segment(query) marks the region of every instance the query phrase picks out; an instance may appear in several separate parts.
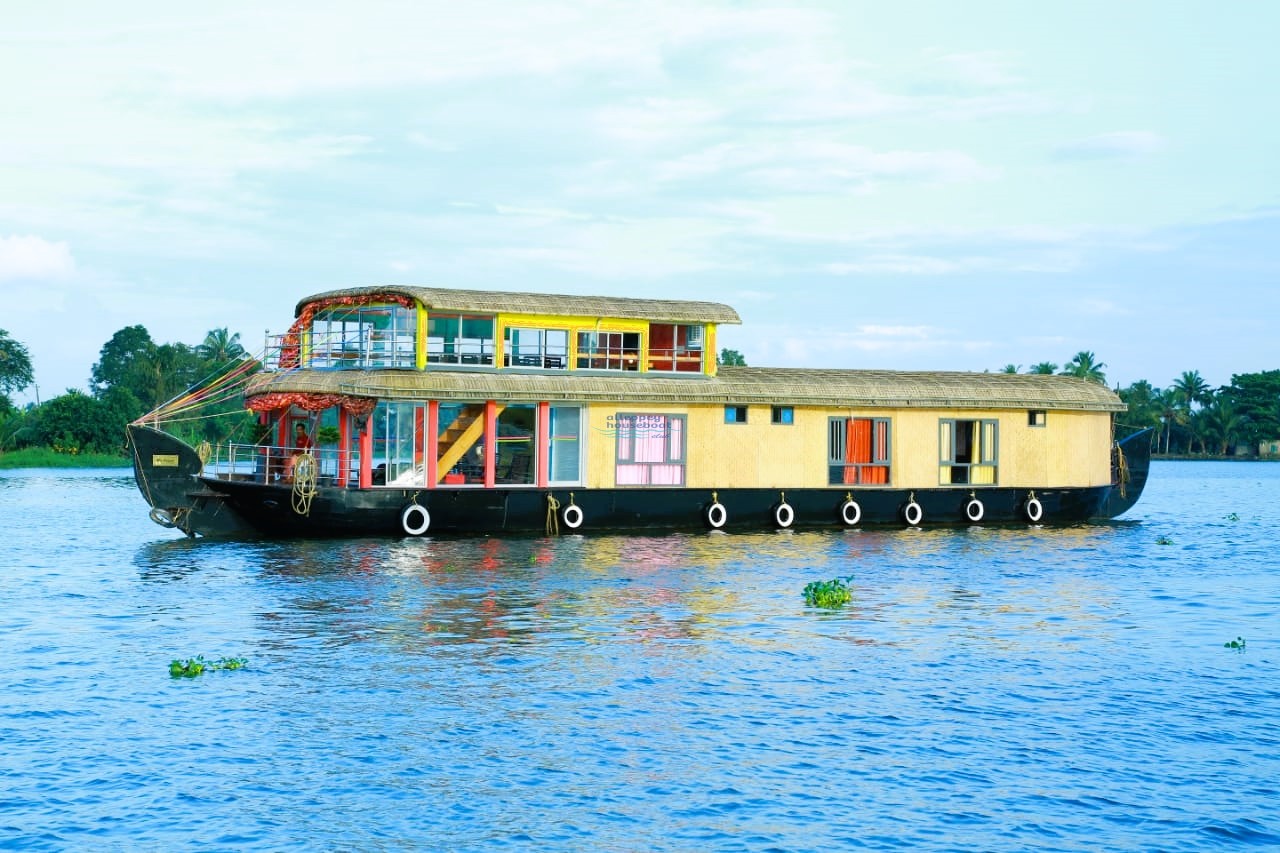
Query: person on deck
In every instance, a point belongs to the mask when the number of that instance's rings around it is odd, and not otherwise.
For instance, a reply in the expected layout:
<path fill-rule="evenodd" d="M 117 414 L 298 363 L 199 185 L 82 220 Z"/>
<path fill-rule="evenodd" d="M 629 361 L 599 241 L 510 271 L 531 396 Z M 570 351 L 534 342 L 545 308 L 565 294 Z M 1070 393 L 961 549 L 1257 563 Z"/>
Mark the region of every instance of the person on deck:
<path fill-rule="evenodd" d="M 285 480 L 293 480 L 293 470 L 297 460 L 302 454 L 312 450 L 313 443 L 303 423 L 298 421 L 295 425 L 295 432 L 292 452 L 286 462 Z"/>

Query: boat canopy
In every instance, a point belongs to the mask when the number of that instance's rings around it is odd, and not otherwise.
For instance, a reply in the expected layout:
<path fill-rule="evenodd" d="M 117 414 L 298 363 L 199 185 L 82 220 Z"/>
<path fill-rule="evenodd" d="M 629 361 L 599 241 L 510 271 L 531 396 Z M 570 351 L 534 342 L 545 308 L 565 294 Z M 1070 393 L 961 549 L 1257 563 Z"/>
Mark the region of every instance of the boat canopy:
<path fill-rule="evenodd" d="M 331 394 L 392 400 L 443 399 L 462 402 L 494 399 L 510 402 L 569 401 L 629 404 L 774 404 L 844 408 L 891 409 L 903 408 L 1022 409 L 1122 412 L 1128 407 L 1110 390 L 1101 384 L 1075 377 L 994 373 L 922 372 L 721 366 L 717 376 L 677 377 L 631 373 L 617 376 L 578 373 L 571 376 L 498 371 L 488 372 L 433 370 L 424 372 L 396 370 L 346 371 L 299 371 L 258 374 L 246 389 L 246 398 L 275 393 Z"/>
<path fill-rule="evenodd" d="M 679 323 L 741 324 L 741 318 L 731 306 L 712 302 L 571 295 L 560 295 L 494 291 L 463 290 L 395 285 L 381 285 L 330 291 L 306 297 L 297 304 L 294 316 L 301 316 L 312 303 L 331 303 L 338 300 L 394 296 L 407 297 L 421 302 L 429 311 L 436 310 L 498 314 L 522 314 L 631 319 Z"/>

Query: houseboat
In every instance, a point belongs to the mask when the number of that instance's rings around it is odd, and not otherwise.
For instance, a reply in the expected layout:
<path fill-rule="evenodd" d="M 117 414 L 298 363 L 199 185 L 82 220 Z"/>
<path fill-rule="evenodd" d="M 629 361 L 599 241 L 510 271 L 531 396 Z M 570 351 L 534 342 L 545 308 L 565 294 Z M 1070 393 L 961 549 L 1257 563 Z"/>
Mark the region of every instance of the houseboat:
<path fill-rule="evenodd" d="M 162 410 L 129 426 L 136 478 L 156 522 L 193 535 L 408 535 L 590 532 L 619 530 L 850 528 L 873 525 L 1063 524 L 1116 517 L 1140 497 L 1149 468 L 1149 439 L 1143 434 L 1116 443 L 1114 417 L 1126 406 L 1104 385 L 1063 375 L 799 369 L 721 365 L 715 357 L 718 327 L 741 322 L 734 308 L 707 302 L 383 286 L 332 291 L 304 298 L 286 332 L 271 336 L 256 373 L 242 366 L 244 404 L 258 418 L 258 441 L 194 448 L 164 431 Z"/>

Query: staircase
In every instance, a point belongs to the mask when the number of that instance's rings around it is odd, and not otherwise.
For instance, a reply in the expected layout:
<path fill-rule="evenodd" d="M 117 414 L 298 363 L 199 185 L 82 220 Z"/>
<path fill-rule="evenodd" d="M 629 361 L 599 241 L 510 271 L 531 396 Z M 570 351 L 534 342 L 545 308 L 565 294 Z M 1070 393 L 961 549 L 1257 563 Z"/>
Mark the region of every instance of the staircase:
<path fill-rule="evenodd" d="M 438 442 L 437 483 L 441 482 L 446 474 L 473 448 L 483 435 L 485 407 L 482 403 L 464 407 L 456 419 L 443 430 Z M 499 404 L 496 408 L 497 415 L 501 413 L 505 407 Z"/>

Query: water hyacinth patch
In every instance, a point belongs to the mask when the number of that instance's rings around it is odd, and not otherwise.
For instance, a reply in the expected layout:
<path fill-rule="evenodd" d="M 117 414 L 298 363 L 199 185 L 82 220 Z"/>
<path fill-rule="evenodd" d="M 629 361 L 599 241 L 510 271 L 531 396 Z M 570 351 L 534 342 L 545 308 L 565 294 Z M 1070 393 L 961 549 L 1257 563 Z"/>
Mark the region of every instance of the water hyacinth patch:
<path fill-rule="evenodd" d="M 193 678 L 202 674 L 206 671 L 223 670 L 237 670 L 243 668 L 247 663 L 247 659 L 242 657 L 222 658 L 215 661 L 205 661 L 202 655 L 184 660 L 174 659 L 169 666 L 170 676 L 176 678 Z"/>
<path fill-rule="evenodd" d="M 827 581 L 814 581 L 806 585 L 803 591 L 805 603 L 810 606 L 832 609 L 840 607 L 852 600 L 852 594 L 844 580 L 837 578 Z"/>

